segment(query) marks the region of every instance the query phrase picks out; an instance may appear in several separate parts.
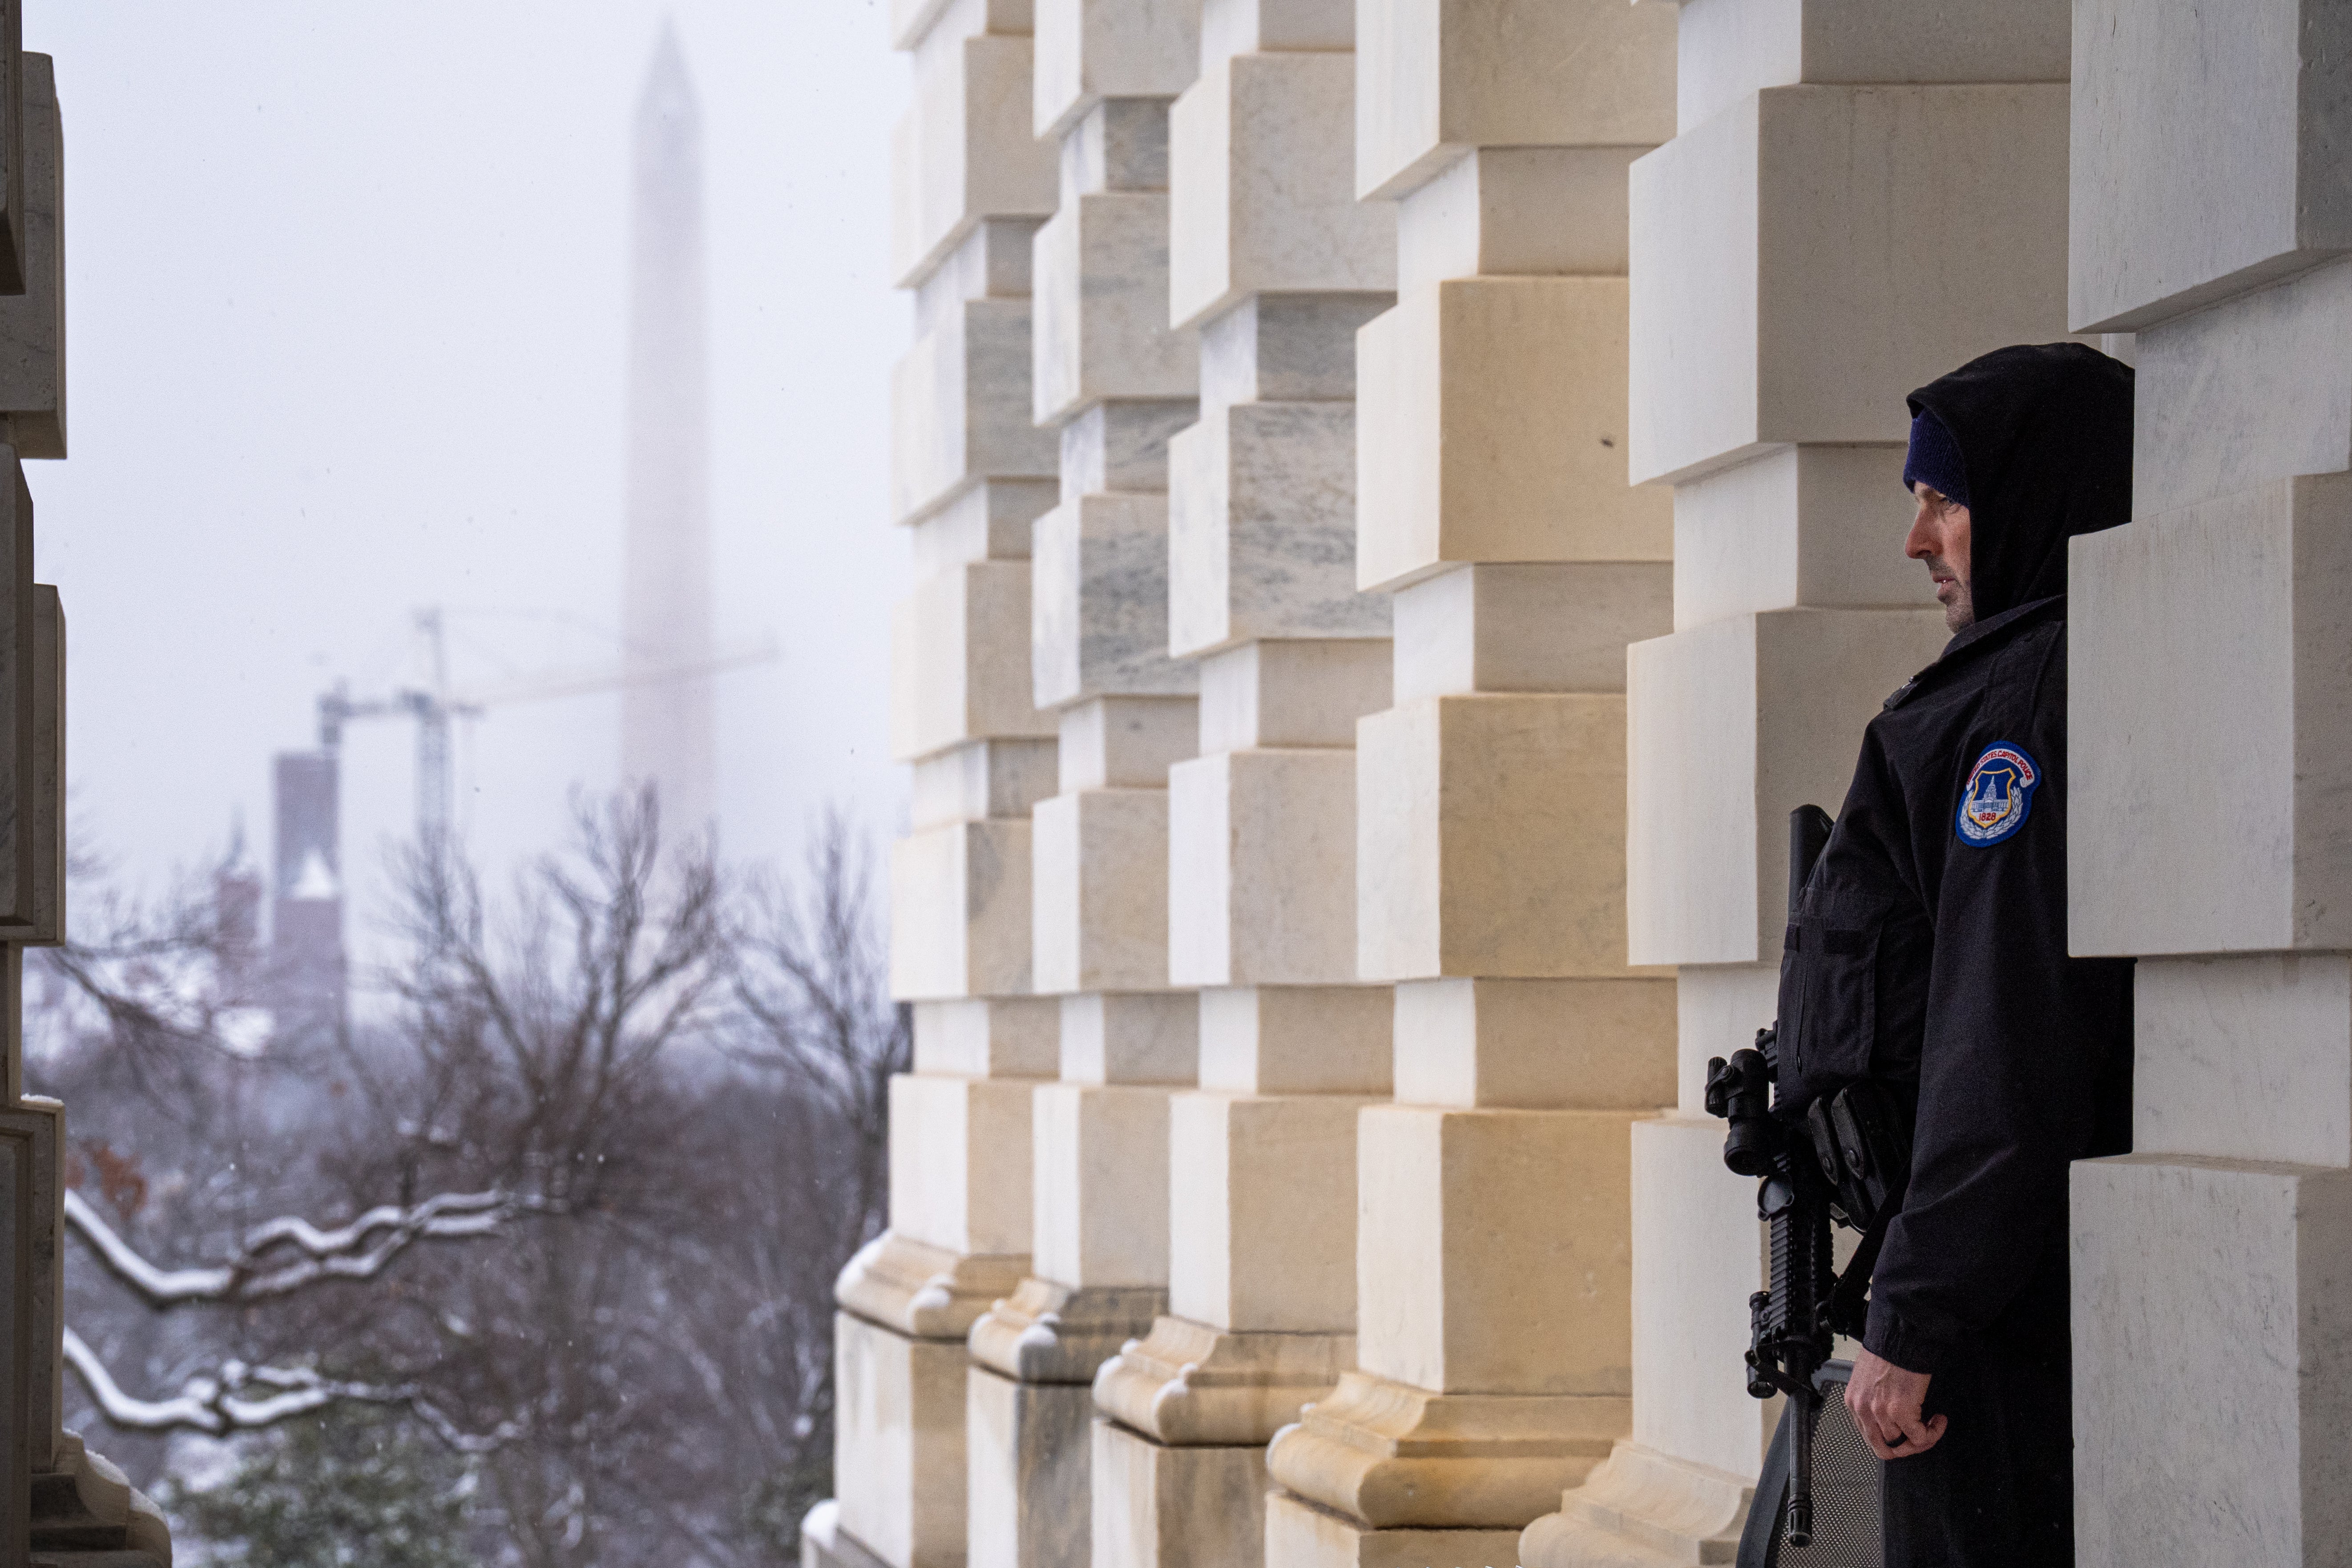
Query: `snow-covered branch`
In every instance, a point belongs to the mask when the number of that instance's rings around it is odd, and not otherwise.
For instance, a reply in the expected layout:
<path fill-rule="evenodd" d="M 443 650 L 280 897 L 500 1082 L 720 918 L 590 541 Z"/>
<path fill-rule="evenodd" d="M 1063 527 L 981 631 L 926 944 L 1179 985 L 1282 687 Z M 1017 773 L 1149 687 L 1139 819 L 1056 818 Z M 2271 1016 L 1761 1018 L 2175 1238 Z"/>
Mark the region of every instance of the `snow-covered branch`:
<path fill-rule="evenodd" d="M 446 1445 L 463 1453 L 487 1453 L 520 1436 L 520 1426 L 508 1421 L 488 1434 L 466 1433 L 414 1384 L 381 1385 L 329 1379 L 310 1369 L 273 1367 L 230 1361 L 217 1371 L 189 1377 L 177 1396 L 161 1401 L 144 1400 L 123 1391 L 96 1352 L 68 1326 L 62 1335 L 64 1353 L 88 1392 L 113 1425 L 129 1429 L 159 1433 L 191 1429 L 215 1436 L 263 1428 L 340 1401 L 403 1406 L 426 1423 Z"/>
<path fill-rule="evenodd" d="M 279 1297 L 323 1281 L 371 1279 L 418 1240 L 472 1239 L 492 1234 L 508 1219 L 541 1205 L 508 1193 L 442 1194 L 413 1206 L 382 1205 L 335 1229 L 321 1230 L 298 1216 L 267 1220 L 248 1232 L 241 1253 L 227 1264 L 194 1268 L 165 1268 L 149 1261 L 118 1234 L 77 1191 L 67 1190 L 63 1207 L 68 1226 L 92 1248 L 109 1271 L 152 1308 L 163 1309 L 198 1302 L 242 1304 Z"/>

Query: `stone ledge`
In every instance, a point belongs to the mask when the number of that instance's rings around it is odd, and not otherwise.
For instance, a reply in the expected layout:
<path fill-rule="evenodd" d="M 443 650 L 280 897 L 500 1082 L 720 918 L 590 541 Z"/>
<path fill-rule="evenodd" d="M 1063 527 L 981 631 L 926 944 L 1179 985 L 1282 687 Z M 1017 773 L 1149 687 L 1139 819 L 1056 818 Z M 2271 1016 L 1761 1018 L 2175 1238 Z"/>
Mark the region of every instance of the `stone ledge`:
<path fill-rule="evenodd" d="M 1026 1256 L 964 1256 L 887 1231 L 856 1254 L 836 1279 L 835 1299 L 841 1309 L 896 1332 L 928 1340 L 961 1340 L 992 1303 L 1024 1277 L 1030 1262 Z"/>
<path fill-rule="evenodd" d="M 1092 1384 L 1097 1368 L 1143 1331 L 1166 1309 L 1167 1292 L 1163 1286 L 1073 1288 L 1032 1277 L 1023 1279 L 1008 1298 L 998 1300 L 971 1325 L 968 1342 L 974 1361 L 1016 1379 L 1031 1383 Z"/>
<path fill-rule="evenodd" d="M 1518 1542 L 1516 1531 L 1480 1530 L 1375 1530 L 1277 1489 L 1268 1495 L 1265 1504 L 1265 1562 L 1289 1568 L 1515 1568 Z"/>
<path fill-rule="evenodd" d="M 1259 1446 L 1298 1417 L 1302 1405 L 1328 1396 L 1355 1360 L 1353 1335 L 1225 1332 L 1175 1317 L 1162 1316 L 1142 1341 L 1129 1341 L 1118 1354 L 1102 1363 L 1093 1381 L 1096 1407 L 1135 1430 L 1168 1446 Z"/>
<path fill-rule="evenodd" d="M 1579 1488 L 1563 1495 L 1561 1511 L 1536 1521 L 1522 1534 L 1518 1554 L 1525 1568 L 1690 1568 L 1736 1563 L 1740 1537 L 1754 1498 L 1753 1481 L 1625 1440 Z"/>
<path fill-rule="evenodd" d="M 1306 1409 L 1299 1424 L 1277 1433 L 1269 1449 L 1273 1479 L 1300 1496 L 1376 1529 L 1408 1527 L 1517 1531 L 1556 1508 L 1559 1493 L 1581 1484 L 1630 1425 L 1631 1400 L 1616 1396 L 1432 1394 L 1357 1371 L 1345 1374 L 1332 1396 Z"/>

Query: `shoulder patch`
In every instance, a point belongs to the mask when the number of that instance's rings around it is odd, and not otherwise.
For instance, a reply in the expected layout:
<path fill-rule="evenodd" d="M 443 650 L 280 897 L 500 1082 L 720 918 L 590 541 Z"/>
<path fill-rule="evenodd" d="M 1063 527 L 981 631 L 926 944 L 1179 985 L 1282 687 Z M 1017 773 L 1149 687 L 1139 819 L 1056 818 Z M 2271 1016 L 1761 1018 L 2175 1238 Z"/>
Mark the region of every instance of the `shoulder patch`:
<path fill-rule="evenodd" d="M 1961 843 L 1976 847 L 1989 847 L 2009 838 L 2020 830 L 2030 814 L 2032 795 L 2041 777 L 2039 767 L 2021 747 L 2004 742 L 1988 747 L 1975 763 L 1962 791 L 1955 822 Z"/>

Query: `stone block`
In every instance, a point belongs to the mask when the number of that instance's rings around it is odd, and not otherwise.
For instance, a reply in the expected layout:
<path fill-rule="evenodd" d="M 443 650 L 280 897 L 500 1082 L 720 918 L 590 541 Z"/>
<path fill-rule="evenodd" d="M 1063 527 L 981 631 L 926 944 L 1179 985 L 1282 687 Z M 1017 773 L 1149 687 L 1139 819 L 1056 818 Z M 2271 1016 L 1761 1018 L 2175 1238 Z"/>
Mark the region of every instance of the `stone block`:
<path fill-rule="evenodd" d="M 1062 997 L 1060 1076 L 1066 1083 L 1189 1085 L 1196 1079 L 1199 1047 L 1197 997 L 1188 991 L 1152 994 L 1089 994 Z"/>
<path fill-rule="evenodd" d="M 1208 656 L 1201 661 L 1201 751 L 1203 754 L 1255 748 L 1354 747 L 1358 721 L 1388 706 L 1392 679 L 1391 645 L 1386 639 L 1258 640 Z"/>
<path fill-rule="evenodd" d="M 1042 994 L 1165 988 L 1168 982 L 1170 805 L 1167 792 L 1158 789 L 1108 789 L 1058 795 L 1036 806 L 1033 839 L 1034 985 Z"/>
<path fill-rule="evenodd" d="M 1752 1479 L 1700 1466 L 1633 1442 L 1620 1442 L 1580 1487 L 1565 1494 L 1560 1512 L 1536 1521 L 1521 1534 L 1517 1562 L 1526 1568 L 1589 1568 L 1594 1564 L 1733 1563 L 1755 1498 Z"/>
<path fill-rule="evenodd" d="M 1395 987 L 1395 1100 L 1403 1104 L 1492 1109 L 1654 1110 L 1671 1103 L 1676 1001 L 1675 982 L 1667 979 L 1519 980 L 1459 978 L 1410 982 Z"/>
<path fill-rule="evenodd" d="M 1389 605 L 1356 591 L 1356 419 L 1353 403 L 1286 401 L 1213 407 L 1171 442 L 1169 620 L 1171 652 L 1188 658 L 1259 637 L 1383 637 L 1389 633 Z"/>
<path fill-rule="evenodd" d="M 1330 1095 L 1265 1098 L 1199 1091 L 1177 1094 L 1171 1101 L 1171 1182 L 1181 1195 L 1170 1218 L 1170 1309 L 1174 1315 L 1222 1330 L 1242 1332 L 1352 1332 L 1356 1310 L 1356 1121 L 1363 1100 Z"/>
<path fill-rule="evenodd" d="M 2133 1150 L 2141 1154 L 2179 1154 L 2341 1167 L 2352 1166 L 2352 959 L 2335 953 L 2263 954 L 2222 958 L 2142 959 L 2136 969 Z"/>
<path fill-rule="evenodd" d="M 902 1074 L 890 1080 L 889 1225 L 894 1233 L 950 1252 L 970 1255 L 1013 1255 L 1030 1252 L 1032 1081 Z"/>
<path fill-rule="evenodd" d="M 1200 331 L 1202 407 L 1220 408 L 1252 402 L 1348 402 L 1356 396 L 1356 338 L 1362 325 L 1395 303 L 1393 293 L 1254 294 L 1205 321 Z"/>
<path fill-rule="evenodd" d="M 1268 1568 L 1517 1568 L 1518 1532 L 1511 1530 L 1374 1530 L 1347 1517 L 1277 1489 L 1267 1497 L 1265 1561 Z"/>
<path fill-rule="evenodd" d="M 1027 300 L 983 299 L 961 301 L 935 328 L 920 336 L 893 374 L 891 514 L 898 522 L 915 522 L 952 502 L 983 479 L 1052 479 L 1056 476 L 1058 453 L 1055 437 L 1034 426 L 1031 354 L 1032 303 Z"/>
<path fill-rule="evenodd" d="M 1169 279 L 1169 197 L 1163 193 L 1115 192 L 1072 196 L 1035 237 L 1033 412 L 1041 425 L 1057 425 L 1088 403 L 1106 398 L 1171 399 L 1193 396 L 1198 382 L 1198 349 L 1193 332 L 1170 328 L 1166 305 Z"/>
<path fill-rule="evenodd" d="M 839 1526 L 839 1502 L 829 1498 L 814 1506 L 803 1520 L 800 1535 L 800 1568 L 887 1568 L 881 1559 L 874 1555 Z"/>
<path fill-rule="evenodd" d="M 1192 398 L 1144 402 L 1110 402 L 1091 405 L 1060 428 L 1061 495 L 1064 501 L 1108 491 L 1165 492 L 1169 484 L 1169 439 L 1197 420 L 1198 405 Z"/>
<path fill-rule="evenodd" d="M 1171 318 L 1178 325 L 1196 325 L 1255 292 L 1387 292 L 1395 287 L 1394 213 L 1383 205 L 1358 205 L 1352 178 L 1353 58 L 1338 52 L 1244 53 L 1205 61 L 1202 75 L 1178 100 L 1171 113 Z"/>
<path fill-rule="evenodd" d="M 2343 652 L 2352 636 L 2352 477 L 2334 474 L 2284 480 L 2086 537 L 2074 547 L 2070 573 L 2071 792 L 2069 827 L 2070 948 L 2082 955 L 2352 948 L 2352 666 Z"/>
<path fill-rule="evenodd" d="M 1328 1394 L 1353 1360 L 1353 1334 L 1224 1332 L 1179 1317 L 1161 1316 L 1142 1341 L 1130 1341 L 1099 1368 L 1093 1384 L 1096 1406 L 1117 1421 L 1159 1444 L 1263 1447 L 1282 1427 L 1297 1420 L 1302 1406 Z"/>
<path fill-rule="evenodd" d="M 1741 1359 L 1749 1343 L 1748 1297 L 1768 1283 L 1767 1238 L 1756 1214 L 1756 1184 L 1724 1168 L 1724 1122 L 1700 1112 L 1635 1122 L 1633 1130 L 1631 1214 L 1633 1236 L 1632 1348 L 1635 1387 L 1633 1435 L 1636 1442 L 1742 1478 L 1754 1479 L 1779 1415 L 1780 1402 L 1758 1402 L 1746 1393 Z"/>
<path fill-rule="evenodd" d="M 1675 134 L 1675 17 L 1612 0 L 1571 0 L 1530 10 L 1505 0 L 1464 5 L 1442 0 L 1367 0 L 1358 28 L 1357 191 L 1363 197 L 1394 198 L 1478 147 L 1650 147 Z"/>
<path fill-rule="evenodd" d="M 999 216 L 1048 217 L 1056 207 L 1057 178 L 1054 146 L 1034 137 L 1032 91 L 1033 43 L 1029 37 L 981 34 L 919 53 L 912 100 L 893 136 L 893 279 L 904 288 L 920 280 L 984 218 Z"/>
<path fill-rule="evenodd" d="M 1785 919 L 1788 813 L 1810 802 L 1833 812 L 1842 806 L 1864 728 L 1894 689 L 1936 658 L 1948 636 L 1940 613 L 1797 610 L 1735 617 L 1632 646 L 1628 651 L 1628 919 L 1632 960 L 1643 964 L 1726 964 L 1777 962 Z"/>
<path fill-rule="evenodd" d="M 1000 997 L 996 998 L 919 1002 L 913 1005 L 913 1060 L 915 1072 L 975 1078 L 1025 1079 L 1051 1078 L 1058 1071 L 1060 1005 L 1051 997 Z"/>
<path fill-rule="evenodd" d="M 835 1279 L 835 1294 L 837 1305 L 864 1321 L 917 1339 L 961 1341 L 980 1317 L 1026 1278 L 1031 1259 L 1024 1254 L 963 1254 L 886 1230 L 856 1253 Z"/>
<path fill-rule="evenodd" d="M 963 38 L 982 34 L 1030 35 L 1034 29 L 1034 0 L 890 0 L 889 11 L 891 47 L 901 50 L 936 49 Z"/>
<path fill-rule="evenodd" d="M 2067 93 L 2063 85 L 2021 85 L 1774 88 L 1745 98 L 1633 164 L 1630 192 L 1631 296 L 1630 470 L 1634 482 L 1682 479 L 1744 458 L 1776 442 L 1886 443 L 1907 439 L 1906 393 L 1993 347 L 2064 335 Z M 1920 222 L 1916 192 L 1937 191 L 1935 222 Z"/>
<path fill-rule="evenodd" d="M 1235 55 L 1259 51 L 1345 51 L 1352 48 L 1356 18 L 1353 0 L 1203 0 L 1202 25 L 1203 64 L 1221 62 Z"/>
<path fill-rule="evenodd" d="M 1936 605 L 1927 572 L 1903 552 L 1915 506 L 1901 484 L 1904 446 L 1779 447 L 1744 463 L 1675 486 L 1674 492 L 1674 629 L 1680 630 L 1738 616 L 1793 608 L 1928 608 Z"/>
<path fill-rule="evenodd" d="M 1627 1111 L 1465 1110 L 1394 1105 L 1366 1108 L 1358 1129 L 1359 1234 L 1381 1239 L 1359 1251 L 1359 1365 L 1367 1373 L 1424 1391 L 1467 1394 L 1625 1396 L 1631 1393 L 1631 1245 Z"/>
<path fill-rule="evenodd" d="M 1438 282 L 1478 276 L 1623 275 L 1627 269 L 1626 191 L 1629 165 L 1649 144 L 1601 147 L 1487 146 L 1466 153 L 1398 203 L 1399 291 L 1419 292 Z"/>
<path fill-rule="evenodd" d="M 1068 1286 L 1031 1276 L 1006 1298 L 996 1300 L 971 1326 L 968 1341 L 972 1360 L 1023 1383 L 1061 1384 L 1085 1390 L 1104 1363 L 1118 1353 L 1121 1346 L 1147 1333 L 1167 1305 L 1163 1286 Z"/>
<path fill-rule="evenodd" d="M 913 760 L 973 742 L 1002 739 L 1053 740 L 1055 721 L 1032 703 L 1024 656 L 1032 617 L 1032 568 L 1021 562 L 980 562 L 921 582 L 895 609 L 892 625 L 892 753 L 898 760 Z"/>
<path fill-rule="evenodd" d="M 1034 128 L 1039 138 L 1058 137 L 1106 99 L 1169 99 L 1181 92 L 1194 79 L 1200 61 L 1198 0 L 1038 0 L 1035 17 Z"/>
<path fill-rule="evenodd" d="M 1044 220 L 1033 216 L 984 218 L 913 289 L 915 336 L 919 339 L 944 325 L 961 305 L 973 300 L 1029 299 L 1032 293 L 1034 235 Z"/>
<path fill-rule="evenodd" d="M 908 1001 L 982 995 L 1023 995 L 1031 990 L 1031 825 L 1022 820 L 997 820 L 950 825 L 914 833 L 894 844 L 891 852 L 891 985 L 894 997 Z"/>
<path fill-rule="evenodd" d="M 963 489 L 954 499 L 910 526 L 912 575 L 919 579 L 938 575 L 968 563 L 984 560 L 1027 560 L 1030 552 L 1032 523 L 1059 500 L 1058 482 L 1046 479 L 982 479 Z"/>
<path fill-rule="evenodd" d="M 965 1348 L 961 1341 L 916 1341 L 842 1312 L 835 1317 L 836 1475 L 839 1527 L 891 1568 L 961 1568 L 966 1552 Z"/>
<path fill-rule="evenodd" d="M 969 1568 L 1087 1568 L 1091 1499 L 1088 1432 L 1095 1412 L 1085 1385 L 1022 1383 L 976 1364 L 968 1369 Z"/>
<path fill-rule="evenodd" d="M 1672 629 L 1674 569 L 1663 563 L 1553 564 L 1475 564 L 1453 568 L 1412 584 L 1394 594 L 1394 697 L 1400 704 L 1429 697 L 1510 692 L 1622 692 L 1626 645 Z"/>
<path fill-rule="evenodd" d="M 1034 1173 L 1034 1268 L 1041 1278 L 1071 1286 L 1165 1286 L 1168 1271 L 1169 1168 L 1168 1089 L 1055 1083 L 1036 1086 L 1033 1109 Z"/>
<path fill-rule="evenodd" d="M 2324 1562 L 2352 1531 L 2352 1498 L 2343 1486 L 2352 1405 L 2352 1173 L 2300 1166 L 2134 1156 L 2073 1166 L 2073 1296 L 2077 1553 L 2089 1563 Z"/>
<path fill-rule="evenodd" d="M 1676 972 L 1677 1059 L 1677 1104 L 1687 1116 L 1703 1116 L 1706 1063 L 1714 1057 L 1728 1058 L 1737 1050 L 1753 1046 L 1757 1031 L 1775 1020 L 1780 966 L 1775 962 L 1739 965 L 1682 965 Z"/>
<path fill-rule="evenodd" d="M 43 608 L 56 598 L 34 582 L 36 550 L 35 508 L 15 449 L 0 446 L 0 937 L 15 942 L 48 933 L 56 914 L 56 838 L 61 805 L 54 801 L 57 736 L 45 734 L 44 718 L 55 725 L 61 704 L 57 668 L 42 669 Z M 50 677 L 44 701 L 44 674 Z"/>
<path fill-rule="evenodd" d="M 1028 816 L 1036 803 L 1056 793 L 1058 772 L 1057 746 L 1050 740 L 981 740 L 949 748 L 915 761 L 910 794 L 910 825 L 918 830 L 952 823 Z"/>
<path fill-rule="evenodd" d="M 1625 976 L 1625 703 L 1614 695 L 1473 695 L 1420 700 L 1364 719 L 1358 730 L 1357 970 L 1362 979 L 1401 981 L 1465 975 L 1527 978 L 1616 978 Z"/>
<path fill-rule="evenodd" d="M 1360 399 L 1358 587 L 1392 588 L 1460 562 L 1666 561 L 1672 549 L 1672 498 L 1664 491 L 1629 489 L 1626 461 L 1627 282 L 1620 278 L 1455 279 L 1411 293 L 1360 334 Z"/>
<path fill-rule="evenodd" d="M 1075 120 L 1061 139 L 1059 158 L 1062 200 L 1066 207 L 1076 196 L 1121 191 L 1165 194 L 1169 186 L 1168 123 L 1171 93 L 1163 98 L 1127 98 L 1100 101 Z"/>
<path fill-rule="evenodd" d="M 1263 750 L 1220 753 L 1181 763 L 1171 770 L 1168 795 L 1168 973 L 1179 985 L 1344 984 L 1355 981 L 1355 763 L 1349 752 L 1333 750 Z"/>
<path fill-rule="evenodd" d="M 2311 85 L 2332 75 L 2352 47 L 2352 16 L 2316 0 L 2247 0 L 2226 12 L 2091 0 L 2074 19 L 2071 317 L 2084 331 L 2119 331 L 2151 324 L 2352 249 L 2352 188 L 2342 179 L 2341 149 L 2352 133 L 2352 98 Z"/>
<path fill-rule="evenodd" d="M 1678 128 L 1686 132 L 1758 89 L 1800 84 L 2066 82 L 2069 79 L 2070 43 L 2068 9 L 2039 0 L 1958 0 L 1955 3 L 1889 6 L 1881 0 L 1783 0 L 1762 5 L 1741 0 L 1689 0 L 1680 7 L 1676 89 Z"/>
<path fill-rule="evenodd" d="M 1197 753 L 1199 731 L 1197 701 L 1189 698 L 1103 698 L 1073 705 L 1060 711 L 1059 783 L 1062 793 L 1108 788 L 1164 788 L 1170 765 Z"/>
<path fill-rule="evenodd" d="M 22 293 L 0 297 L 0 434 L 22 458 L 64 458 L 67 455 L 65 237 L 63 216 L 62 132 L 52 58 L 25 51 L 22 59 L 24 177 L 21 184 L 25 288 Z"/>
<path fill-rule="evenodd" d="M 1164 696 L 1190 694 L 1198 679 L 1191 667 L 1175 663 L 1168 657 L 1167 548 L 1168 502 L 1163 496 L 1122 493 L 1076 496 L 1036 521 L 1033 549 L 1032 680 L 1038 705 L 1052 708 L 1102 696 Z"/>
<path fill-rule="evenodd" d="M 34 641 L 33 751 L 30 783 L 28 845 L 31 883 L 29 946 L 60 946 L 66 942 L 68 881 L 66 625 L 58 591 L 53 586 L 37 584 Z"/>
<path fill-rule="evenodd" d="M 1092 1463 L 1095 1478 L 1092 1568 L 1230 1568 L 1256 1562 L 1263 1540 L 1266 1480 L 1263 1447 L 1167 1447 L 1099 1417 L 1092 1427 Z"/>
<path fill-rule="evenodd" d="M 1391 1085 L 1393 1006 L 1388 988 L 1376 986 L 1209 988 L 1199 993 L 1200 1040 L 1199 1079 L 1202 1089 L 1245 1095 L 1389 1094 Z"/>

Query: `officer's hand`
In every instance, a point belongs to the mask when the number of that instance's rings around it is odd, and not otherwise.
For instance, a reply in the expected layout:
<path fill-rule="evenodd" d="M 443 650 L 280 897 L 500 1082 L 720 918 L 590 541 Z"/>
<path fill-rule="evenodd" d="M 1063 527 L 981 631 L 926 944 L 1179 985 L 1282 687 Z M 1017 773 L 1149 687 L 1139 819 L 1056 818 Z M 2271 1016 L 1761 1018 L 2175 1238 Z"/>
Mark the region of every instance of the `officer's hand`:
<path fill-rule="evenodd" d="M 1847 1405 L 1867 1443 L 1882 1459 L 1898 1459 L 1927 1451 L 1943 1436 L 1948 1422 L 1944 1415 L 1923 1419 L 1924 1400 L 1931 1375 L 1902 1369 L 1864 1349 L 1858 1353 L 1843 1395 Z"/>

